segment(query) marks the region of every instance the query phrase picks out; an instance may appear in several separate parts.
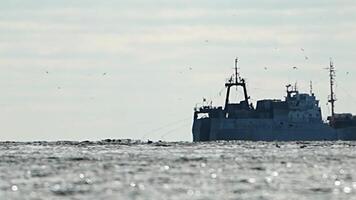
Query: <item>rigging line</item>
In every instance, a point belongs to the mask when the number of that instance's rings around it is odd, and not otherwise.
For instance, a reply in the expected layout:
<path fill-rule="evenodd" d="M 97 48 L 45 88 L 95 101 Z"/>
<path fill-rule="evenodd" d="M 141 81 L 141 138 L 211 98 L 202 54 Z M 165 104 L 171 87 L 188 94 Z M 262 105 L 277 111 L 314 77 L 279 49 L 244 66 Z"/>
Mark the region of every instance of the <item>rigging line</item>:
<path fill-rule="evenodd" d="M 356 102 L 356 98 L 351 95 L 348 91 L 341 86 L 339 85 L 337 85 L 338 87 L 339 88 L 348 96 L 354 101 L 355 104 Z"/>
<path fill-rule="evenodd" d="M 144 140 L 148 135 L 152 134 L 156 134 L 160 131 L 166 128 L 169 128 L 173 126 L 181 123 L 191 119 L 191 117 L 189 117 L 176 121 L 172 122 L 157 128 L 151 130 L 144 134 L 142 137 Z"/>
<path fill-rule="evenodd" d="M 221 96 L 222 93 L 225 89 L 225 85 L 223 88 L 222 86 L 218 93 L 213 97 L 216 97 Z"/>
<path fill-rule="evenodd" d="M 162 139 L 167 136 L 173 133 L 178 130 L 179 130 L 184 127 L 188 124 L 190 123 L 185 123 L 180 126 L 170 130 L 161 135 L 159 138 Z"/>
<path fill-rule="evenodd" d="M 152 134 L 156 134 L 158 130 L 159 131 L 162 130 L 166 128 L 168 128 L 175 125 L 191 119 L 191 117 L 189 117 L 179 120 L 169 123 L 157 128 L 153 129 L 149 131 L 142 135 L 144 136 L 140 137 L 143 139 L 147 138 L 148 135 Z"/>
<path fill-rule="evenodd" d="M 209 97 L 209 101 L 210 100 L 214 102 L 217 100 L 218 100 L 223 97 L 223 93 L 225 89 L 225 85 L 223 88 L 222 86 L 222 90 L 221 88 L 218 93 L 214 95 Z"/>
<path fill-rule="evenodd" d="M 254 90 L 266 92 L 269 91 L 280 91 L 280 89 L 276 89 L 266 88 L 262 88 L 252 87 L 249 89 Z"/>
<path fill-rule="evenodd" d="M 145 117 L 147 118 L 139 118 L 142 119 L 137 122 L 137 123 L 148 124 L 154 124 L 152 123 L 158 121 L 153 119 L 154 118 L 151 118 Z M 177 119 L 176 121 L 180 121 L 179 119 L 181 115 L 182 117 L 181 113 L 177 112 L 173 112 L 168 115 L 172 118 L 170 119 Z M 167 124 L 170 123 L 175 123 L 173 122 L 175 121 L 171 120 L 171 122 L 167 122 Z M 163 124 L 162 126 L 164 126 Z"/>

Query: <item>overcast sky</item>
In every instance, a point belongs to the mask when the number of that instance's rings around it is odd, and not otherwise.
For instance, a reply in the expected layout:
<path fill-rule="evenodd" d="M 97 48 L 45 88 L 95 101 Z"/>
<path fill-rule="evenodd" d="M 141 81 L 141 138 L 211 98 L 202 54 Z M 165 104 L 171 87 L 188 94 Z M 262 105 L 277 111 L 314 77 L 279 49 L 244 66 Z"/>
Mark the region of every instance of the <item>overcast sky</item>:
<path fill-rule="evenodd" d="M 356 72 L 356 0 L 302 0 L 296 1 L 274 0 L 218 0 L 104 0 L 2 0 L 0 6 L 0 140 L 26 141 L 31 140 L 98 140 L 107 138 L 160 139 L 173 141 L 180 140 L 191 141 L 191 131 L 193 108 L 204 97 L 220 104 L 223 100 L 225 91 L 219 95 L 226 78 L 230 76 L 236 55 L 240 58 L 241 73 L 247 79 L 249 94 L 253 100 L 264 98 L 274 99 L 285 97 L 285 84 L 298 82 L 301 91 L 308 92 L 310 79 L 314 84 L 314 92 L 321 101 L 324 117 L 330 112 L 326 104 L 328 92 L 328 75 L 325 69 L 331 56 L 337 68 L 337 112 L 356 112 L 356 96 L 354 92 Z"/>

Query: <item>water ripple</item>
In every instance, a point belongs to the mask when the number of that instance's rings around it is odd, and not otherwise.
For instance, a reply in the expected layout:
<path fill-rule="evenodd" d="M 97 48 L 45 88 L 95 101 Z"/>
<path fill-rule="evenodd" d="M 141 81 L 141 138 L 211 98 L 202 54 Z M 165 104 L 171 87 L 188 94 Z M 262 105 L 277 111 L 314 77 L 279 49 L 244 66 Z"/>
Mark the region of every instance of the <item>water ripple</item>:
<path fill-rule="evenodd" d="M 176 143 L 116 139 L 107 139 L 100 141 L 64 141 L 48 142 L 44 141 L 32 142 L 0 142 L 0 199 L 60 199 L 64 197 L 74 199 L 136 199 L 313 199 L 352 199 L 356 191 L 356 142 L 256 142 L 224 141 L 201 143 L 174 142 Z"/>

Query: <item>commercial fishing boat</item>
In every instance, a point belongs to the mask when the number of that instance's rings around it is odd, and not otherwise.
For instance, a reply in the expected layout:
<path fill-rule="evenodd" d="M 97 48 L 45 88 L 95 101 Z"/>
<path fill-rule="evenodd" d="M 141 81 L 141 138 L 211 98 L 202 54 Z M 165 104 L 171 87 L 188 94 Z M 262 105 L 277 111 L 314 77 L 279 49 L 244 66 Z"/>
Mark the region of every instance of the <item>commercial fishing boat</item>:
<path fill-rule="evenodd" d="M 206 105 L 194 108 L 194 119 L 192 131 L 193 135 L 193 141 L 197 142 L 204 141 L 229 140 L 266 141 L 324 141 L 347 140 L 356 140 L 356 116 L 349 113 L 335 113 L 335 104 L 336 100 L 334 91 L 335 79 L 335 67 L 332 61 L 330 61 L 329 71 L 330 81 L 330 91 L 329 102 L 331 106 L 331 116 L 327 117 L 327 121 L 323 121 L 321 109 L 319 105 L 319 101 L 313 93 L 303 93 L 299 92 L 296 86 L 286 85 L 286 96 L 284 100 L 266 99 L 257 101 L 256 107 L 251 103 L 247 91 L 245 79 L 241 77 L 238 71 L 238 58 L 235 61 L 235 73 L 225 84 L 227 92 L 224 106 L 215 107 L 212 105 Z M 231 88 L 242 88 L 243 94 L 243 99 L 237 103 L 230 102 L 230 98 Z"/>

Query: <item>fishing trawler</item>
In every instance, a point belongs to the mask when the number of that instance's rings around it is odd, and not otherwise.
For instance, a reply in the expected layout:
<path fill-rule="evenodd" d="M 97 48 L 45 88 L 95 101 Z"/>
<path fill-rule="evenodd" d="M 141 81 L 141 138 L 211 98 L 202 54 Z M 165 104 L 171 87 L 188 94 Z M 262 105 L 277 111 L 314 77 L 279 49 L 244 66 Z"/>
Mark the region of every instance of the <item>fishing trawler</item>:
<path fill-rule="evenodd" d="M 331 116 L 327 117 L 327 121 L 323 121 L 321 109 L 319 105 L 319 101 L 314 94 L 303 93 L 299 92 L 296 86 L 286 85 L 286 96 L 284 100 L 266 99 L 257 101 L 256 107 L 251 103 L 247 91 L 245 79 L 240 77 L 238 70 L 238 58 L 235 61 L 235 74 L 225 83 L 226 91 L 225 106 L 214 107 L 212 104 L 194 108 L 194 119 L 192 131 L 193 135 L 193 141 L 197 142 L 204 141 L 229 140 L 266 141 L 324 141 L 347 140 L 356 140 L 356 116 L 349 113 L 335 113 L 335 106 L 336 98 L 334 93 L 335 77 L 335 68 L 333 62 L 330 61 L 329 71 L 330 81 L 330 91 L 329 102 L 331 106 Z M 230 97 L 231 89 L 235 87 L 242 88 L 243 94 L 243 99 L 237 103 L 230 102 Z"/>

